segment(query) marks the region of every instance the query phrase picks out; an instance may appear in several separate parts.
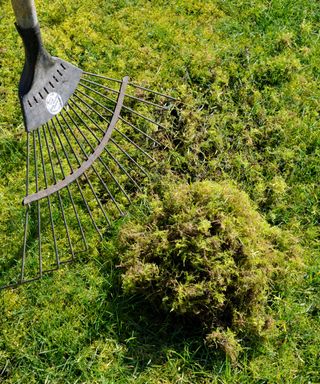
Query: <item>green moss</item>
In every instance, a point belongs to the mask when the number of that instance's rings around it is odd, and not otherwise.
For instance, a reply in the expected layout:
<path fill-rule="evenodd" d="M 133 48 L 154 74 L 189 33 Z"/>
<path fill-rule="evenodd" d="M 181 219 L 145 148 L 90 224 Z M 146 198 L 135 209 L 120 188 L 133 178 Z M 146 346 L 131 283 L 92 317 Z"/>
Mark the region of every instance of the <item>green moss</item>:
<path fill-rule="evenodd" d="M 154 197 L 149 203 L 152 211 L 149 216 L 130 220 L 121 228 L 119 236 L 119 249 L 121 257 L 121 266 L 124 270 L 123 287 L 127 294 L 141 293 L 147 300 L 169 312 L 173 312 L 186 317 L 190 316 L 200 321 L 211 343 L 215 340 L 234 361 L 239 348 L 236 338 L 250 338 L 261 334 L 270 320 L 266 313 L 267 304 L 275 280 L 294 270 L 290 265 L 301 253 L 295 239 L 268 225 L 254 208 L 247 195 L 229 183 L 214 183 L 208 182 L 195 182 L 190 186 L 182 184 L 164 182 L 161 186 L 159 195 Z"/>
<path fill-rule="evenodd" d="M 158 1 L 133 0 L 89 1 L 46 0 L 37 3 L 45 42 L 51 53 L 80 65 L 86 70 L 117 78 L 128 74 L 137 82 L 178 97 L 182 102 L 179 109 L 172 112 L 173 125 L 165 134 L 165 141 L 175 149 L 168 156 L 164 151 L 155 155 L 162 159 L 160 175 L 170 171 L 192 182 L 203 179 L 218 181 L 230 179 L 254 201 L 258 211 L 269 223 L 279 228 L 279 240 L 286 229 L 299 236 L 305 251 L 306 274 L 289 274 L 273 288 L 277 293 L 269 303 L 275 329 L 266 343 L 250 350 L 244 350 L 240 368 L 233 368 L 211 350 L 199 347 L 197 339 L 181 331 L 178 324 L 166 332 L 162 322 L 135 309 L 133 304 L 137 298 L 121 299 L 120 292 L 111 290 L 117 280 L 109 264 L 112 259 L 116 265 L 118 248 L 113 238 L 97 247 L 95 237 L 89 233 L 91 252 L 78 267 L 72 267 L 33 285 L 0 294 L 0 381 L 7 383 L 47 382 L 130 383 L 286 383 L 319 381 L 319 253 L 319 99 L 320 42 L 318 38 L 320 6 L 317 0 L 283 0 L 268 2 L 261 0 L 208 1 L 205 7 L 200 0 Z M 25 176 L 25 137 L 17 94 L 17 87 L 23 60 L 22 45 L 14 27 L 10 2 L 1 1 L 0 32 L 0 113 L 0 277 L 6 280 L 18 272 L 10 268 L 10 260 L 17 259 L 23 236 L 23 199 Z M 225 343 L 225 331 L 217 327 L 213 343 Z M 157 272 L 153 266 L 144 277 L 146 284 Z M 199 231 L 205 231 L 209 223 L 202 221 Z M 227 335 L 230 347 L 236 350 L 232 338 Z M 202 289 L 197 284 L 195 293 Z"/>

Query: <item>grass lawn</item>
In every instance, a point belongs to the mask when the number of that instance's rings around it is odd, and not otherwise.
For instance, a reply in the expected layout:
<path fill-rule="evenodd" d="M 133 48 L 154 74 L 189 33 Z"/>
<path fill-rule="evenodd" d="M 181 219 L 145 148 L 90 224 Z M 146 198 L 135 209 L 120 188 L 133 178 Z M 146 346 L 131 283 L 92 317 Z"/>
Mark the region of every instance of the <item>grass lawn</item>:
<path fill-rule="evenodd" d="M 50 53 L 79 65 L 85 70 L 117 78 L 129 74 L 133 80 L 181 99 L 181 110 L 175 117 L 174 129 L 167 133 L 175 146 L 164 167 L 182 180 L 190 182 L 207 179 L 215 181 L 230 180 L 249 195 L 259 212 L 271 225 L 290 232 L 298 238 L 303 249 L 303 268 L 275 290 L 268 309 L 275 322 L 274 330 L 266 340 L 248 344 L 235 366 L 218 350 L 208 348 L 196 329 L 154 313 L 140 297 L 125 297 L 119 287 L 118 255 L 115 243 L 116 229 L 99 245 L 91 244 L 91 251 L 80 264 L 70 266 L 33 284 L 0 292 L 0 383 L 142 383 L 233 383 L 320 383 L 320 131 L 319 127 L 320 95 L 319 81 L 320 71 L 320 3 L 316 0 L 212 0 L 205 3 L 199 0 L 154 1 L 138 0 L 51 0 L 37 3 L 44 39 Z M 23 237 L 23 206 L 25 167 L 25 135 L 17 95 L 17 87 L 23 61 L 22 45 L 13 25 L 13 14 L 8 1 L 0 0 L 1 9 L 0 26 L 0 279 L 4 275 L 7 258 L 19 252 Z"/>

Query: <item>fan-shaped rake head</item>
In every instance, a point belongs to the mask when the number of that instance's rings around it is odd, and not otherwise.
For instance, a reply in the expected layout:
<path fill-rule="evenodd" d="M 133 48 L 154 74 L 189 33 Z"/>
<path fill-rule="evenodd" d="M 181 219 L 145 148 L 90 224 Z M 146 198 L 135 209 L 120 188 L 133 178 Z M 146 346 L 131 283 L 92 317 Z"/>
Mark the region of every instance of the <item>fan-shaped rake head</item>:
<path fill-rule="evenodd" d="M 59 269 L 61 265 L 75 260 L 78 254 L 88 251 L 98 238 L 102 239 L 114 221 L 123 216 L 135 193 L 140 190 L 149 174 L 150 166 L 156 162 L 153 155 L 159 150 L 165 147 L 165 128 L 159 121 L 173 102 L 173 98 L 130 83 L 127 76 L 121 81 L 94 74 L 83 72 L 78 87 L 60 112 L 39 128 L 27 132 L 27 159 L 26 196 L 23 201 L 26 208 L 23 246 L 21 258 L 15 256 L 19 271 L 19 277 L 8 274 L 11 281 L 8 286 L 13 286 L 38 279 L 46 273 Z"/>
<path fill-rule="evenodd" d="M 163 126 L 157 122 L 173 98 L 130 83 L 128 77 L 118 80 L 86 72 L 63 60 L 49 55 L 43 45 L 33 0 L 12 0 L 17 22 L 17 28 L 25 47 L 26 59 L 19 86 L 19 95 L 27 136 L 26 194 L 23 203 L 26 208 L 23 246 L 20 255 L 9 255 L 0 274 L 0 280 L 7 271 L 9 284 L 3 287 L 13 286 L 40 278 L 43 274 L 59 268 L 63 264 L 75 260 L 77 254 L 88 250 L 90 244 L 96 244 L 95 234 L 102 239 L 114 220 L 124 215 L 128 204 L 147 176 L 150 162 L 154 162 L 153 151 L 165 137 Z M 19 276 L 13 276 L 9 267 L 16 263 L 19 267 Z"/>

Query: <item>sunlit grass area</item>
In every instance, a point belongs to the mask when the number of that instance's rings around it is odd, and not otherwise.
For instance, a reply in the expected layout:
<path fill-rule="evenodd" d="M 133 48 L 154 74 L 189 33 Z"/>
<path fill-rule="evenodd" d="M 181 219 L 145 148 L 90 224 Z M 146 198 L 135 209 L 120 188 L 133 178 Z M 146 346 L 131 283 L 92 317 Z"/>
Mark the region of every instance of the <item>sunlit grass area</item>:
<path fill-rule="evenodd" d="M 149 212 L 148 194 L 138 198 L 126 219 L 118 220 L 100 244 L 92 233 L 88 251 L 78 263 L 69 265 L 35 283 L 0 292 L 0 382 L 7 383 L 246 383 L 318 383 L 320 375 L 320 313 L 319 230 L 320 208 L 319 51 L 320 3 L 315 0 L 282 0 L 267 2 L 260 0 L 221 1 L 179 0 L 174 2 L 133 0 L 37 1 L 44 42 L 51 54 L 69 61 L 88 71 L 116 78 L 128 75 L 135 82 L 176 97 L 180 101 L 168 118 L 172 128 L 165 135 L 171 149 L 158 155 L 161 159 L 160 177 L 151 178 L 149 190 L 157 196 L 159 179 L 167 175 L 181 185 L 206 180 L 225 185 L 229 183 L 246 195 L 260 220 L 280 233 L 286 233 L 299 248 L 299 260 L 291 270 L 285 260 L 281 266 L 288 271 L 284 278 L 270 284 L 265 309 L 272 320 L 271 331 L 257 340 L 239 340 L 242 349 L 235 362 L 220 349 L 206 343 L 201 328 L 171 313 L 157 312 L 144 295 L 123 293 L 118 232 Z M 23 47 L 15 28 L 10 2 L 0 1 L 0 275 L 11 279 L 11 264 L 7 261 L 20 255 L 23 238 L 24 209 L 21 203 L 25 193 L 26 139 L 17 94 L 17 87 L 23 63 Z"/>

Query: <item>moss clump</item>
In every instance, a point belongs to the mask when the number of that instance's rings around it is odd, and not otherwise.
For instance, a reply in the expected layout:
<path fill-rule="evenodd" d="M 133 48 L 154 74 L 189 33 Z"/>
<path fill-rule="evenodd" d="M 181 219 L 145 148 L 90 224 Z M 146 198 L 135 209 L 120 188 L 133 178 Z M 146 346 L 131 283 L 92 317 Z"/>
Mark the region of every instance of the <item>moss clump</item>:
<path fill-rule="evenodd" d="M 298 251 L 298 246 L 293 244 L 293 239 L 286 233 L 269 226 L 256 210 L 247 195 L 228 182 L 218 183 L 204 181 L 188 185 L 163 182 L 159 193 L 150 200 L 151 214 L 138 218 L 131 218 L 120 231 L 119 237 L 121 265 L 124 269 L 123 278 L 123 288 L 126 293 L 137 293 L 145 295 L 146 299 L 165 311 L 172 312 L 199 322 L 206 333 L 208 343 L 218 345 L 235 361 L 238 353 L 241 349 L 240 338 L 260 335 L 272 322 L 267 312 L 267 301 L 275 278 L 284 272 Z"/>

